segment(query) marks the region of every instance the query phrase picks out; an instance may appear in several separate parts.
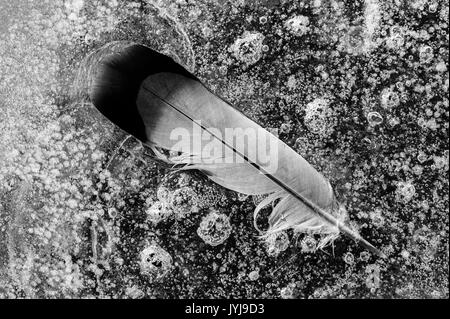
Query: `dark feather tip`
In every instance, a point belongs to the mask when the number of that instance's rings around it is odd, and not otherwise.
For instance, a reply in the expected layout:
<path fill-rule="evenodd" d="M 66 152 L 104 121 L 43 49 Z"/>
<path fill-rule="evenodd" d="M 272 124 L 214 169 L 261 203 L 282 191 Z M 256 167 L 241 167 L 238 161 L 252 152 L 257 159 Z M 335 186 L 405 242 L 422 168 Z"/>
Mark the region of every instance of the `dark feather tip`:
<path fill-rule="evenodd" d="M 184 68 L 169 57 L 142 45 L 132 44 L 117 52 L 109 55 L 100 60 L 97 66 L 92 85 L 89 92 L 89 97 L 97 109 L 112 122 L 123 130 L 144 142 L 147 141 L 144 122 L 139 113 L 136 104 L 136 99 L 142 83 L 148 76 L 154 74 L 162 72 L 168 72 L 182 74 L 191 78 L 197 79 Z"/>

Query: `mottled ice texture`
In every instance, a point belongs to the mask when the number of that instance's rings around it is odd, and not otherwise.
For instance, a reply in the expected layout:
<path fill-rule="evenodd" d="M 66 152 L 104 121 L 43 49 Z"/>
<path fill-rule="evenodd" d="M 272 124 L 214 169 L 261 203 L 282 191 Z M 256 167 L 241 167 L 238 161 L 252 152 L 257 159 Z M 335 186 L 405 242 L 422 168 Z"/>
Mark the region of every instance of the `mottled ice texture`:
<path fill-rule="evenodd" d="M 444 1 L 321 0 L 307 1 L 262 0 L 255 6 L 255 1 L 83 0 L 0 1 L 0 298 L 32 297 L 159 298 L 217 297 L 306 298 L 448 298 L 449 207 L 448 203 L 449 117 L 448 88 L 448 3 Z M 348 217 L 348 223 L 387 255 L 386 261 L 377 258 L 342 236 L 322 248 L 320 236 L 287 232 L 268 246 L 253 227 L 252 213 L 255 205 L 251 197 L 243 197 L 213 185 L 196 172 L 169 174 L 169 168 L 149 159 L 149 150 L 104 119 L 86 98 L 85 83 L 94 70 L 96 56 L 84 57 L 105 45 L 102 55 L 124 46 L 123 40 L 142 43 L 169 55 L 195 73 L 211 89 L 295 149 L 329 179 Z M 202 221 L 212 210 L 229 220 L 228 238 L 215 247 L 205 242 L 197 233 Z M 260 215 L 259 228 L 267 227 L 267 212 Z"/>

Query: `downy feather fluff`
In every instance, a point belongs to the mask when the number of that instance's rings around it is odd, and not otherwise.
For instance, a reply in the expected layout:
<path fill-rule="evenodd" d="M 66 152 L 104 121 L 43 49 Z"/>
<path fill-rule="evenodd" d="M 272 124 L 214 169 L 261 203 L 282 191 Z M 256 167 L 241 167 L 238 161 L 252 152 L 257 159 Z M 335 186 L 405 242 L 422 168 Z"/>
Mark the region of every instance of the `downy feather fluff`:
<path fill-rule="evenodd" d="M 127 43 L 119 46 L 117 50 L 100 58 L 93 67 L 92 78 L 86 79 L 88 92 L 92 102 L 101 113 L 122 129 L 140 140 L 154 150 L 155 155 L 174 164 L 185 164 L 184 169 L 198 169 L 214 182 L 234 191 L 249 195 L 269 195 L 255 208 L 255 217 L 263 207 L 273 204 L 273 209 L 269 218 L 269 228 L 265 234 L 269 234 L 292 228 L 300 232 L 336 235 L 341 232 L 354 239 L 373 252 L 382 255 L 379 251 L 352 230 L 345 226 L 339 218 L 335 217 L 337 204 L 331 184 L 301 156 L 284 143 L 238 111 L 203 85 L 201 81 L 169 57 L 139 44 Z M 229 141 L 224 140 L 225 128 L 250 129 L 258 133 L 252 140 L 243 138 L 245 142 L 237 145 L 235 140 Z M 265 150 L 269 154 L 277 154 L 277 169 L 272 172 L 267 169 L 267 164 L 261 161 L 253 145 Z M 190 148 L 195 141 L 206 136 L 215 142 L 208 153 L 196 151 Z M 189 131 L 191 139 L 185 143 L 173 139 L 170 133 L 179 128 Z M 160 150 L 177 151 L 177 156 L 166 157 Z M 237 159 L 230 162 L 228 156 Z"/>

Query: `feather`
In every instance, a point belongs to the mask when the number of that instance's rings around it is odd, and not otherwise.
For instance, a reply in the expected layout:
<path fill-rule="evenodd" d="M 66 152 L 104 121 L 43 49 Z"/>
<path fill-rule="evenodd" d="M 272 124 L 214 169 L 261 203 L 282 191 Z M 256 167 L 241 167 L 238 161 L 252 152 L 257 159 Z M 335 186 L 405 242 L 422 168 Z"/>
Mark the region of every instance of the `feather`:
<path fill-rule="evenodd" d="M 184 165 L 182 169 L 198 169 L 215 183 L 237 192 L 249 195 L 269 195 L 255 208 L 255 218 L 262 208 L 273 203 L 267 235 L 291 228 L 300 232 L 326 234 L 334 236 L 341 232 L 358 242 L 371 251 L 381 256 L 381 252 L 344 224 L 336 215 L 337 202 L 330 183 L 301 156 L 273 135 L 235 109 L 227 102 L 213 93 L 197 78 L 170 58 L 142 45 L 127 44 L 115 53 L 108 54 L 99 60 L 89 86 L 89 96 L 95 106 L 111 121 L 155 150 L 159 148 L 177 154 L 168 158 L 171 163 Z M 180 140 L 173 136 L 188 136 Z"/>

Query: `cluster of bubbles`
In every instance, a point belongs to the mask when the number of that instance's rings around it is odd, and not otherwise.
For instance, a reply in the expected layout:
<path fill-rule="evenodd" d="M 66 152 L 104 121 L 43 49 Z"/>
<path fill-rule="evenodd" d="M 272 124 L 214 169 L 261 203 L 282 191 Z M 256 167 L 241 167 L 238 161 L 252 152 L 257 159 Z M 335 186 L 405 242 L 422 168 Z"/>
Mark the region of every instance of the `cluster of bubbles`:
<path fill-rule="evenodd" d="M 386 39 L 386 46 L 391 49 L 394 50 L 398 50 L 404 47 L 405 40 L 404 36 L 405 32 L 406 31 L 402 28 L 398 26 L 394 26 L 390 28 L 389 35 Z"/>
<path fill-rule="evenodd" d="M 146 208 L 146 214 L 149 221 L 155 225 L 168 220 L 173 216 L 173 210 L 169 207 L 168 207 L 163 203 L 159 201 L 155 201 L 147 210 Z"/>
<path fill-rule="evenodd" d="M 254 281 L 258 280 L 260 276 L 259 271 L 260 270 L 254 270 L 252 271 L 248 274 L 248 276 L 249 280 Z"/>
<path fill-rule="evenodd" d="M 172 258 L 170 254 L 156 243 L 152 243 L 143 249 L 140 254 L 140 263 L 139 261 L 140 269 L 142 274 L 156 280 L 159 280 L 163 278 L 168 274 L 169 274 L 173 266 Z"/>
<path fill-rule="evenodd" d="M 349 252 L 345 254 L 343 258 L 345 263 L 349 265 L 353 265 L 355 263 L 355 259 L 354 255 L 350 252 Z"/>
<path fill-rule="evenodd" d="M 385 223 L 385 219 L 383 216 L 381 209 L 376 209 L 369 214 L 370 216 L 372 226 L 373 225 L 376 227 L 383 227 Z"/>
<path fill-rule="evenodd" d="M 392 109 L 398 106 L 400 102 L 400 98 L 398 93 L 392 88 L 385 88 L 381 93 L 381 98 L 380 96 L 381 102 L 381 106 L 386 109 Z"/>
<path fill-rule="evenodd" d="M 306 126 L 310 129 L 311 132 L 322 136 L 328 136 L 333 132 L 335 124 L 334 117 L 334 112 L 330 105 L 329 100 L 324 98 L 317 98 L 311 102 L 306 105 L 304 121 Z"/>
<path fill-rule="evenodd" d="M 350 27 L 348 32 L 346 36 L 342 38 L 342 44 L 346 51 L 351 54 L 359 54 L 365 50 L 365 44 L 366 39 L 365 30 L 362 26 L 354 26 Z"/>
<path fill-rule="evenodd" d="M 300 15 L 292 17 L 285 22 L 285 26 L 289 32 L 297 36 L 301 36 L 305 34 L 309 31 L 309 18 L 306 16 Z"/>
<path fill-rule="evenodd" d="M 231 233 L 232 229 L 229 218 L 227 215 L 220 213 L 216 211 L 212 210 L 203 218 L 197 230 L 197 233 L 204 242 L 212 246 L 217 246 L 223 243 L 227 240 Z"/>
<path fill-rule="evenodd" d="M 379 125 L 383 123 L 383 118 L 380 114 L 380 113 L 372 111 L 367 114 L 367 119 L 369 123 L 369 125 L 373 127 Z"/>
<path fill-rule="evenodd" d="M 380 268 L 379 266 L 375 264 L 371 264 L 371 265 L 366 266 L 365 272 L 367 273 L 366 281 L 366 285 L 371 291 L 373 293 L 380 287 L 381 279 L 380 272 Z"/>
<path fill-rule="evenodd" d="M 247 65 L 252 65 L 259 61 L 262 57 L 264 48 L 265 48 L 263 43 L 265 38 L 263 34 L 259 32 L 253 32 L 247 31 L 243 33 L 242 37 L 238 38 L 230 48 L 230 49 L 237 60 Z"/>
<path fill-rule="evenodd" d="M 424 45 L 419 48 L 419 54 L 420 62 L 423 63 L 430 63 L 433 59 L 434 56 L 432 47 L 427 45 Z"/>
<path fill-rule="evenodd" d="M 272 233 L 268 235 L 265 239 L 266 249 L 267 253 L 271 256 L 276 256 L 287 249 L 289 246 L 290 242 L 288 234 L 284 231 L 273 233 Z"/>
<path fill-rule="evenodd" d="M 314 252 L 317 250 L 318 244 L 317 240 L 312 236 L 308 235 L 306 235 L 300 242 L 300 247 L 302 252 L 305 253 L 309 253 Z"/>
<path fill-rule="evenodd" d="M 296 296 L 296 286 L 294 283 L 290 283 L 290 284 L 284 287 L 280 290 L 280 297 L 283 299 L 294 299 Z"/>
<path fill-rule="evenodd" d="M 214 206 L 218 200 L 218 193 L 214 186 L 204 185 L 203 181 L 197 180 L 188 173 L 182 172 L 167 175 L 160 184 L 157 189 L 157 196 L 158 200 L 152 203 L 146 211 L 147 212 L 148 220 L 154 224 L 170 220 L 172 218 L 177 220 L 181 220 L 193 213 L 197 213 L 201 210 Z"/>
<path fill-rule="evenodd" d="M 416 194 L 416 190 L 414 185 L 410 182 L 400 182 L 397 184 L 397 188 L 396 192 L 399 199 L 405 202 L 409 202 Z"/>

